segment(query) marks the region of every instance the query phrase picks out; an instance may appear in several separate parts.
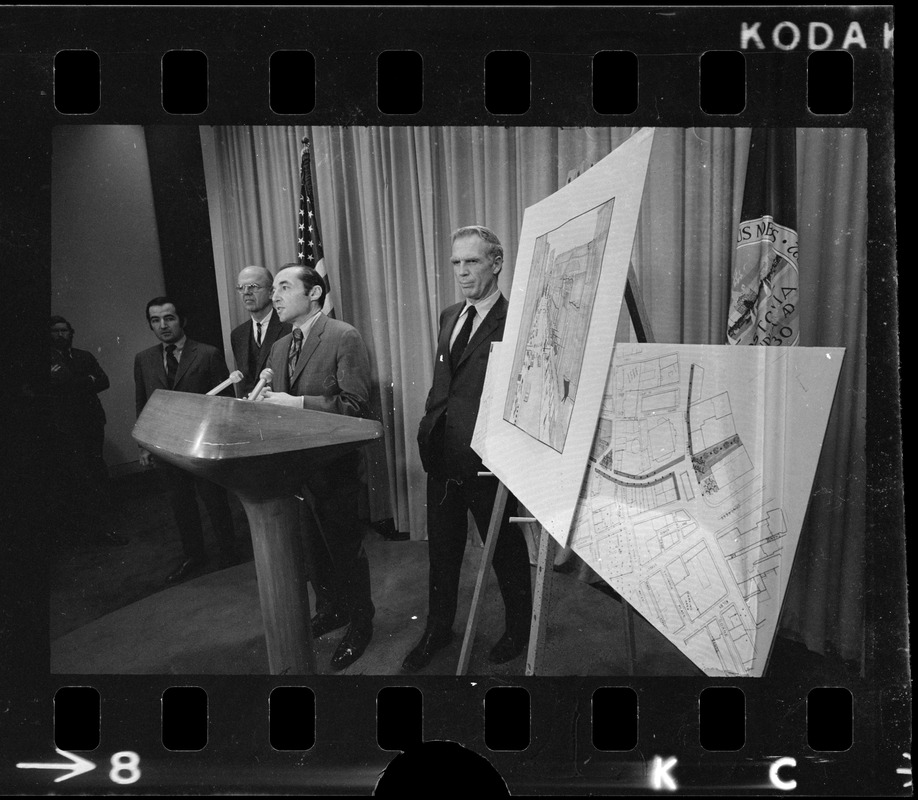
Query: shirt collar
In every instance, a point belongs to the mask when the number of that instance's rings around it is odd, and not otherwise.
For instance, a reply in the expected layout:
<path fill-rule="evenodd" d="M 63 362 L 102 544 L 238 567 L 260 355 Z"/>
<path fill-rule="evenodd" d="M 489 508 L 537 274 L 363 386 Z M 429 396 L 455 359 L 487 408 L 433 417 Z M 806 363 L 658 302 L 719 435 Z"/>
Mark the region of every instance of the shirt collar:
<path fill-rule="evenodd" d="M 484 319 L 497 302 L 501 294 L 499 288 L 496 287 L 494 291 L 487 297 L 475 302 L 467 300 L 465 306 L 462 310 L 463 314 L 467 312 L 469 306 L 475 305 L 476 313 L 481 319 Z"/>
<path fill-rule="evenodd" d="M 175 352 L 180 354 L 183 350 L 187 340 L 187 338 L 184 334 L 179 341 L 173 343 L 176 349 Z M 164 343 L 163 346 L 164 351 L 168 345 Z"/>
<path fill-rule="evenodd" d="M 274 312 L 273 306 L 272 308 L 270 305 L 268 311 L 262 320 L 256 320 L 254 316 L 251 316 L 253 326 L 257 323 L 261 323 L 263 328 L 267 326 L 270 323 L 271 317 Z"/>
<path fill-rule="evenodd" d="M 312 328 L 316 323 L 321 316 L 323 316 L 323 312 L 321 310 L 304 323 L 302 325 L 298 326 L 303 333 L 304 340 L 308 335 Z"/>

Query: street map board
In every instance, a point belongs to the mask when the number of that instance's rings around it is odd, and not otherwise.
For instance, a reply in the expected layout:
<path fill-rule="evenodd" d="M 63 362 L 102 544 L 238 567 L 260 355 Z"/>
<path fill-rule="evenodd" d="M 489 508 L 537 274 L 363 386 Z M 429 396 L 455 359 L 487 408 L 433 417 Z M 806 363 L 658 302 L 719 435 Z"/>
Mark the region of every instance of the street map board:
<path fill-rule="evenodd" d="M 844 353 L 843 348 L 785 348 L 652 344 L 619 344 L 615 348 L 569 545 L 641 614 L 709 676 L 762 676 L 770 651 L 807 506 Z"/>

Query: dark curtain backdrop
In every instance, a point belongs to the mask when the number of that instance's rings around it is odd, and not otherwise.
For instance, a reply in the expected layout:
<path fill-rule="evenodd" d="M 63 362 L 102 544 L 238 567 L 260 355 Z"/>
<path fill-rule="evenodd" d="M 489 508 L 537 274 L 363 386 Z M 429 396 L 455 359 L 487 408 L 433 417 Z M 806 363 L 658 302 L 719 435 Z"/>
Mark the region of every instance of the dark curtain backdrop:
<path fill-rule="evenodd" d="M 311 138 L 321 231 L 338 316 L 359 328 L 367 343 L 378 388 L 378 409 L 386 431 L 385 441 L 370 460 L 371 512 L 375 518 L 393 515 L 399 529 L 425 537 L 425 480 L 414 439 L 431 379 L 439 309 L 460 299 L 449 263 L 451 230 L 475 222 L 492 227 L 506 246 L 501 288 L 509 293 L 524 209 L 550 194 L 629 137 L 631 128 L 575 129 L 470 127 L 409 128 L 215 127 L 213 133 L 220 213 L 211 217 L 221 220 L 226 282 L 232 287 L 239 269 L 249 264 L 279 265 L 294 260 L 300 139 Z M 785 631 L 819 653 L 831 651 L 849 660 L 863 659 L 865 562 L 864 465 L 867 167 L 865 131 L 801 129 L 797 131 L 800 247 L 801 345 L 844 346 L 848 351 L 781 620 Z M 750 137 L 748 129 L 657 129 L 632 256 L 657 342 L 724 344 L 732 262 Z M 241 310 L 231 306 L 232 326 L 241 322 Z"/>

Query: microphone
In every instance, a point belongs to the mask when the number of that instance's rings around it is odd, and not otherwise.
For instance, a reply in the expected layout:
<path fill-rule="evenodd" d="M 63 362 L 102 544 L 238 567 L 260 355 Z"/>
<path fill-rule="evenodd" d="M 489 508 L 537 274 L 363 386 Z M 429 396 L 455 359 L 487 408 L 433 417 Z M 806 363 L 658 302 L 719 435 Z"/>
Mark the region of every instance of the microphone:
<path fill-rule="evenodd" d="M 272 368 L 265 368 L 261 373 L 258 381 L 252 391 L 248 396 L 247 399 L 252 401 L 256 401 L 267 383 L 272 381 L 274 374 Z"/>
<path fill-rule="evenodd" d="M 236 370 L 231 373 L 229 377 L 218 385 L 206 393 L 209 396 L 216 395 L 232 384 L 240 382 L 244 377 L 243 373 L 237 370 Z"/>

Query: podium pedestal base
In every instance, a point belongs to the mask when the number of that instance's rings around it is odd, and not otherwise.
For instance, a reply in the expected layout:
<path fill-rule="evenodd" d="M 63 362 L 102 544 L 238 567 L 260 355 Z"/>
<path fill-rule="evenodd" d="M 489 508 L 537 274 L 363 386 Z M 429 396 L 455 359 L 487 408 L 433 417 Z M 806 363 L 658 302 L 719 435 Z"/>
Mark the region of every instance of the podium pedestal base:
<path fill-rule="evenodd" d="M 250 524 L 260 601 L 264 623 L 270 673 L 278 675 L 291 674 L 316 674 L 316 662 L 311 629 L 311 613 L 307 587 L 306 566 L 300 534 L 299 501 L 293 497 L 266 499 L 254 499 L 239 495 Z"/>

